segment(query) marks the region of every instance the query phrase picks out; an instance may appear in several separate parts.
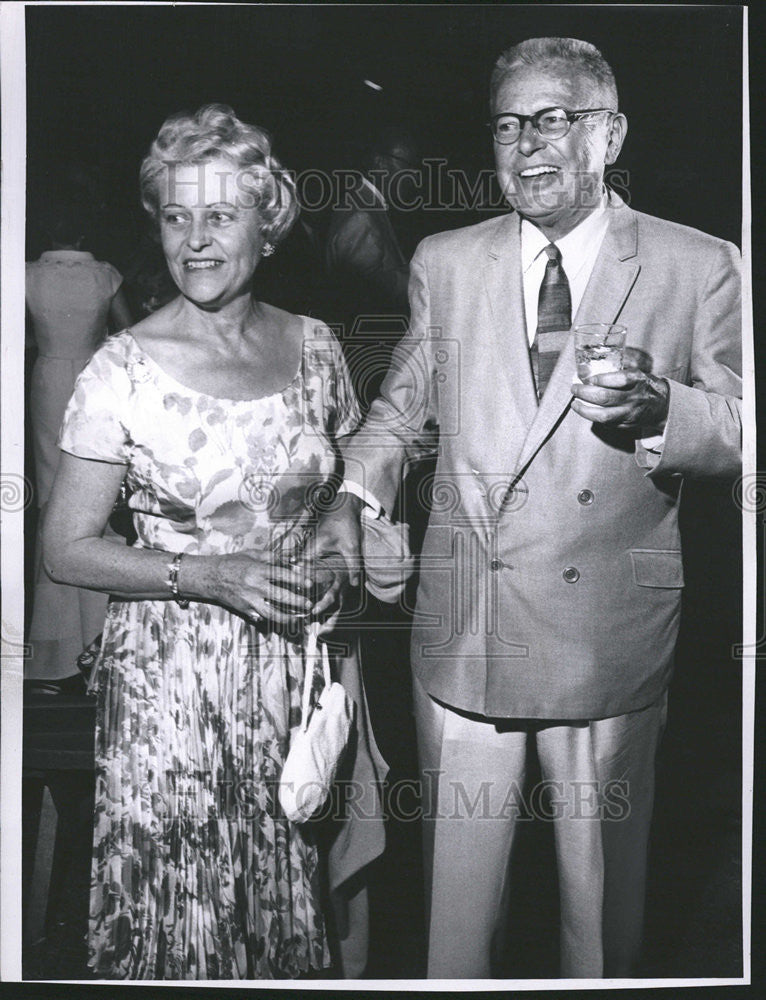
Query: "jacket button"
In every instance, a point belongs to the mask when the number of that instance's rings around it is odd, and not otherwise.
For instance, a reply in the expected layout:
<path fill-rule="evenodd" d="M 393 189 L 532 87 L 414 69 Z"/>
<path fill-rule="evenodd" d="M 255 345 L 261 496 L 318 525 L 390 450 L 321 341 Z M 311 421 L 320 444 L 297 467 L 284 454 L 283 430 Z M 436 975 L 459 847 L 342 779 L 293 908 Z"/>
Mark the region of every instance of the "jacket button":
<path fill-rule="evenodd" d="M 577 498 L 578 502 L 582 505 L 590 505 L 594 499 L 594 495 L 592 491 L 588 489 L 583 489 L 578 493 Z"/>
<path fill-rule="evenodd" d="M 580 577 L 580 574 L 577 568 L 569 566 L 565 568 L 562 574 L 564 580 L 569 583 L 574 583 L 578 581 Z"/>
<path fill-rule="evenodd" d="M 504 563 L 501 559 L 493 558 L 489 564 L 491 571 L 496 572 L 504 568 Z"/>

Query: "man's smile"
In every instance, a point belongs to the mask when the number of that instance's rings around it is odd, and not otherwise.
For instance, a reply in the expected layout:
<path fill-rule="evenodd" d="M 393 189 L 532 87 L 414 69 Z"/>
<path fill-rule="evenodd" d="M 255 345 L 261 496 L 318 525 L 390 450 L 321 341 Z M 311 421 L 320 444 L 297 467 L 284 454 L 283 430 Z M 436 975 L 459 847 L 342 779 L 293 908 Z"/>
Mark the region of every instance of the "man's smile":
<path fill-rule="evenodd" d="M 530 166 L 518 172 L 519 177 L 523 179 L 531 178 L 541 176 L 548 174 L 555 174 L 559 172 L 560 168 L 549 164 L 540 164 L 542 165 Z"/>

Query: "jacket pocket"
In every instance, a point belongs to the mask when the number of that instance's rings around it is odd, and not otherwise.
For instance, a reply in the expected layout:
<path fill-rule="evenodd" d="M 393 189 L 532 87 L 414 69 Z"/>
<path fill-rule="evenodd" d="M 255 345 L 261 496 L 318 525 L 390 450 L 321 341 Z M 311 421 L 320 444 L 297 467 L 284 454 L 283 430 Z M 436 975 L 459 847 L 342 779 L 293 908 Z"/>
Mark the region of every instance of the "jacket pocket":
<path fill-rule="evenodd" d="M 684 586 L 683 564 L 681 550 L 643 549 L 635 549 L 630 552 L 632 562 L 634 581 L 638 586 L 667 589 L 680 588 Z"/>

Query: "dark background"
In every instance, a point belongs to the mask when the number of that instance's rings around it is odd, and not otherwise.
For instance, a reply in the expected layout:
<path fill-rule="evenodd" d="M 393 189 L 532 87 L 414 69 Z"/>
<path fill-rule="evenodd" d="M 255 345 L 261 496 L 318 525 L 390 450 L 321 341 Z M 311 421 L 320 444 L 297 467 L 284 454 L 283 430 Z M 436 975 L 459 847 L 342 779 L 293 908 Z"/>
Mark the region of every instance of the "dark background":
<path fill-rule="evenodd" d="M 349 165 L 348 144 L 369 124 L 385 119 L 410 123 L 422 136 L 426 155 L 447 157 L 450 167 L 472 175 L 493 165 L 488 129 L 487 88 L 491 67 L 501 48 L 528 37 L 550 34 L 569 35 L 594 42 L 616 70 L 620 99 L 631 126 L 618 166 L 628 173 L 632 206 L 740 243 L 741 153 L 741 12 L 735 8 L 402 5 L 146 7 L 145 6 L 27 8 L 29 206 L 31 223 L 69 158 L 85 161 L 98 171 L 100 190 L 93 193 L 108 204 L 113 241 L 125 243 L 141 220 L 137 179 L 141 159 L 166 115 L 216 100 L 231 104 L 242 119 L 270 129 L 284 165 L 296 171 Z M 39 232 L 32 226 L 27 258 L 37 257 Z M 475 220 L 458 213 L 444 225 L 461 225 Z M 378 94 L 362 83 L 366 77 L 384 87 Z"/>
<path fill-rule="evenodd" d="M 487 85 L 492 64 L 501 48 L 530 36 L 569 35 L 595 42 L 616 71 L 621 106 L 631 125 L 619 163 L 632 207 L 741 243 L 741 11 L 735 7 L 587 7 L 533 6 L 147 7 L 27 7 L 28 260 L 44 249 L 40 218 L 73 161 L 86 165 L 101 224 L 92 249 L 120 267 L 131 256 L 144 226 L 137 184 L 139 162 L 166 115 L 212 101 L 229 102 L 243 119 L 271 129 L 283 164 L 296 170 L 350 166 L 356 138 L 379 121 L 406 122 L 423 137 L 424 151 L 472 177 L 493 164 L 487 128 Z M 740 793 L 741 677 L 730 650 L 740 633 L 740 528 L 730 486 L 686 485 L 683 518 L 687 586 L 681 641 L 660 768 L 648 904 L 646 976 L 736 976 L 741 972 L 739 817 Z M 538 877 L 552 870 L 545 829 L 523 846 L 518 885 L 525 904 L 514 913 L 515 952 L 522 953 L 508 975 L 548 975 L 557 944 L 548 930 L 556 918 L 555 885 Z M 422 959 L 416 897 L 396 885 L 397 869 L 410 862 L 409 843 L 394 834 L 403 853 L 385 858 L 393 887 L 373 923 L 373 974 L 415 976 Z M 385 756 L 400 764 L 407 734 L 386 727 L 385 696 L 368 691 Z M 464 225 L 482 216 L 476 211 L 434 213 L 432 229 Z M 365 77 L 384 87 L 378 94 L 362 84 Z"/>

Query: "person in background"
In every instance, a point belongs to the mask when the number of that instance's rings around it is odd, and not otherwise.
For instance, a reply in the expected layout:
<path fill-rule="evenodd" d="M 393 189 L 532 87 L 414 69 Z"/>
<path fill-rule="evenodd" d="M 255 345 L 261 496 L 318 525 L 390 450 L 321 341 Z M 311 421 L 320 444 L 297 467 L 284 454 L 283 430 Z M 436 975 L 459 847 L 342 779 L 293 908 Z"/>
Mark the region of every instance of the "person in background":
<path fill-rule="evenodd" d="M 604 169 L 618 158 L 627 131 L 612 70 L 594 45 L 571 38 L 537 38 L 513 46 L 499 57 L 491 77 L 490 120 L 497 176 L 513 213 L 423 240 L 410 265 L 411 324 L 364 424 L 344 451 L 347 505 L 325 515 L 318 529 L 319 551 L 344 551 L 352 580 L 357 576 L 359 509 L 392 511 L 405 462 L 438 446 L 435 487 L 422 555 L 412 641 L 414 699 L 424 795 L 429 978 L 486 978 L 508 944 L 504 936 L 511 853 L 533 743 L 550 797 L 545 811 L 555 835 L 561 915 L 559 975 L 566 978 L 631 977 L 639 967 L 650 821 L 653 808 L 656 752 L 664 724 L 684 583 L 678 512 L 683 478 L 733 480 L 741 471 L 741 294 L 739 254 L 735 246 L 690 228 L 634 211 L 604 185 Z M 631 348 L 621 369 L 577 378 L 571 324 L 621 323 Z"/>
<path fill-rule="evenodd" d="M 125 290 L 131 309 L 136 320 L 144 318 L 168 303 L 177 296 L 177 288 L 170 275 L 165 258 L 154 231 L 148 230 L 141 233 L 125 267 Z"/>
<path fill-rule="evenodd" d="M 119 330 L 130 323 L 130 314 L 122 289 L 122 276 L 110 263 L 96 260 L 83 246 L 88 226 L 83 207 L 75 202 L 61 202 L 52 213 L 48 227 L 50 248 L 37 261 L 26 263 L 25 290 L 28 325 L 28 347 L 37 348 L 31 375 L 29 409 L 33 441 L 35 496 L 41 519 L 49 498 L 59 459 L 57 440 L 63 415 L 78 375 L 109 330 Z M 106 609 L 106 596 L 88 589 L 59 586 L 49 579 L 41 566 L 39 538 L 36 548 L 33 607 L 28 636 L 32 654 L 24 666 L 28 691 L 35 694 L 75 694 L 84 692 L 84 682 L 77 668 L 77 657 L 101 630 Z"/>
<path fill-rule="evenodd" d="M 344 323 L 344 339 L 353 336 L 356 321 L 360 316 L 407 317 L 409 313 L 407 290 L 409 274 L 409 259 L 414 248 L 407 245 L 405 223 L 416 207 L 421 165 L 421 159 L 415 139 L 402 127 L 388 126 L 380 129 L 368 143 L 362 158 L 363 171 L 355 172 L 347 179 L 345 171 L 336 171 L 335 202 L 327 227 L 324 255 L 330 295 L 336 306 L 331 319 Z"/>
<path fill-rule="evenodd" d="M 325 326 L 254 299 L 251 281 L 261 258 L 274 252 L 298 215 L 294 181 L 275 158 L 269 134 L 239 120 L 229 107 L 213 104 L 166 120 L 141 166 L 142 203 L 159 229 L 164 256 L 179 293 L 173 300 L 103 344 L 79 378 L 60 432 L 61 460 L 44 528 L 45 567 L 55 581 L 111 594 L 97 678 L 95 819 L 89 930 L 89 965 L 98 978 L 219 980 L 292 978 L 315 975 L 330 965 L 330 915 L 323 906 L 323 876 L 316 825 L 288 822 L 277 800 L 277 785 L 293 728 L 300 720 L 307 626 L 315 600 L 334 576 L 326 566 L 311 572 L 299 561 L 312 516 L 312 500 L 338 473 L 340 440 L 354 430 L 360 418 L 339 345 Z M 327 850 L 341 974 L 361 976 L 366 960 L 365 866 L 383 850 L 382 826 L 376 816 L 376 779 L 386 771 L 367 726 L 357 660 L 351 650 L 334 663 L 348 694 L 358 702 L 352 757 L 343 764 L 362 796 L 358 823 L 341 824 Z M 127 482 L 137 541 L 121 548 L 101 536 L 122 482 Z"/>

